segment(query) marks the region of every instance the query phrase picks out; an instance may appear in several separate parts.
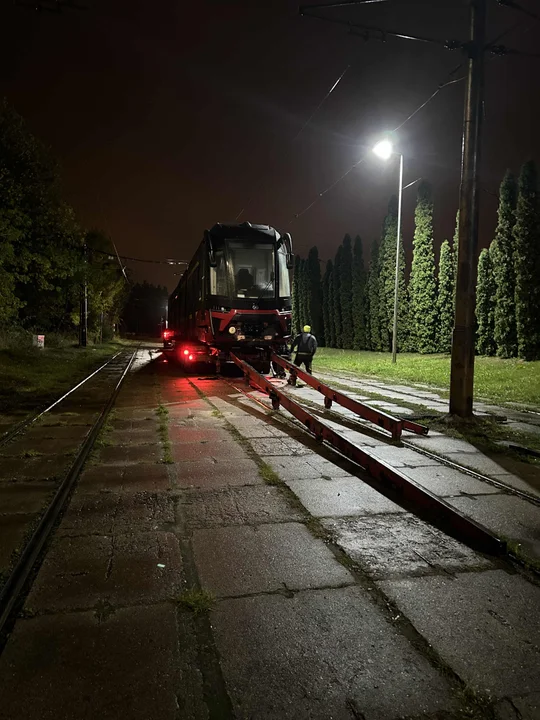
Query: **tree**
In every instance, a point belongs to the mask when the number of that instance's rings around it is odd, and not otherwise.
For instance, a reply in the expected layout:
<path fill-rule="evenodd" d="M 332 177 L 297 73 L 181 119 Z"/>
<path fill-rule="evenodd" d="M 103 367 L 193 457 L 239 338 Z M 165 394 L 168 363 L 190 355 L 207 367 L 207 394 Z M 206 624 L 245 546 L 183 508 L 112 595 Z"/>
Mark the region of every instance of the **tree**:
<path fill-rule="evenodd" d="M 477 352 L 482 355 L 495 355 L 496 347 L 494 336 L 495 290 L 495 282 L 489 249 L 483 249 L 479 256 L 477 280 L 476 299 L 477 334 L 476 345 Z"/>
<path fill-rule="evenodd" d="M 519 357 L 526 360 L 540 359 L 540 215 L 537 170 L 533 160 L 523 164 L 519 178 L 516 214 L 516 222 L 514 227 L 516 288 L 515 295 L 516 321 Z"/>
<path fill-rule="evenodd" d="M 438 287 L 437 304 L 439 320 L 437 350 L 443 353 L 448 353 L 451 349 L 452 335 L 454 324 L 454 288 L 455 284 L 454 269 L 454 256 L 453 249 L 448 240 L 444 240 L 441 246 L 440 253 L 438 276 Z"/>
<path fill-rule="evenodd" d="M 363 250 L 361 238 L 357 235 L 354 242 L 353 253 L 352 284 L 352 301 L 354 337 L 353 344 L 354 349 L 363 351 L 366 347 L 366 305 L 365 301 L 366 291 L 366 274 L 363 257 Z"/>
<path fill-rule="evenodd" d="M 395 282 L 397 227 L 397 198 L 393 195 L 389 202 L 388 211 L 383 226 L 383 233 L 381 243 L 379 247 L 379 305 L 380 349 L 386 351 L 390 350 L 392 346 L 394 310 L 395 300 Z M 400 249 L 398 273 L 398 308 L 397 341 L 399 349 L 404 349 L 408 333 L 407 325 L 408 305 L 407 291 L 405 279 L 405 259 L 402 239 L 400 236 Z"/>
<path fill-rule="evenodd" d="M 372 350 L 379 350 L 381 346 L 379 303 L 379 243 L 374 239 L 371 250 L 370 267 L 367 283 L 367 293 L 369 316 L 369 348 Z"/>
<path fill-rule="evenodd" d="M 333 293 L 333 261 L 328 259 L 323 280 L 323 310 L 324 336 L 325 342 L 327 347 L 334 347 L 335 343 L 335 329 L 333 321 L 332 307 Z"/>
<path fill-rule="evenodd" d="M 299 255 L 296 255 L 295 258 L 292 287 L 292 332 L 294 336 L 299 332 L 300 324 L 300 265 L 301 259 Z"/>
<path fill-rule="evenodd" d="M 494 326 L 494 336 L 498 355 L 505 358 L 517 356 L 517 336 L 515 303 L 516 287 L 514 263 L 514 241 L 513 232 L 515 221 L 517 190 L 515 178 L 508 170 L 500 186 L 498 216 L 498 221 L 493 241 L 490 248 L 490 254 L 496 286 L 495 297 Z"/>
<path fill-rule="evenodd" d="M 323 319 L 322 304 L 322 291 L 320 265 L 317 246 L 314 246 L 309 252 L 307 262 L 308 300 L 310 323 L 313 333 L 317 338 L 321 345 L 324 345 Z"/>
<path fill-rule="evenodd" d="M 342 245 L 342 254 L 340 264 L 340 304 L 342 327 L 342 347 L 348 349 L 352 349 L 354 341 L 354 334 L 352 304 L 352 269 L 353 259 L 351 239 L 350 235 L 346 233 Z"/>
<path fill-rule="evenodd" d="M 433 205 L 431 195 L 431 186 L 426 182 L 422 182 L 418 190 L 417 203 L 415 214 L 415 231 L 413 241 L 413 256 L 409 286 L 410 296 L 410 318 L 411 334 L 417 350 L 422 353 L 436 352 L 437 318 L 435 264 L 433 245 Z"/>
<path fill-rule="evenodd" d="M 343 254 L 343 247 L 340 245 L 336 253 L 335 257 L 333 277 L 333 286 L 332 309 L 333 321 L 335 332 L 335 347 L 339 348 L 343 347 L 342 325 L 341 308 L 341 266 Z"/>

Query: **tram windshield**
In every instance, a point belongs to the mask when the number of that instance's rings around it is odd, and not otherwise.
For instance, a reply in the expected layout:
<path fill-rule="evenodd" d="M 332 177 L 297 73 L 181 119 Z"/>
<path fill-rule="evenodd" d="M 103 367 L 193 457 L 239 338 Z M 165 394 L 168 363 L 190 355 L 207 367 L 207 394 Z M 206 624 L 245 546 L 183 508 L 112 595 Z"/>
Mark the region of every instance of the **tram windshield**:
<path fill-rule="evenodd" d="M 274 245 L 262 243 L 256 244 L 234 240 L 229 240 L 227 243 L 228 257 L 234 277 L 234 296 L 240 298 L 266 298 L 275 297 L 275 272 Z"/>

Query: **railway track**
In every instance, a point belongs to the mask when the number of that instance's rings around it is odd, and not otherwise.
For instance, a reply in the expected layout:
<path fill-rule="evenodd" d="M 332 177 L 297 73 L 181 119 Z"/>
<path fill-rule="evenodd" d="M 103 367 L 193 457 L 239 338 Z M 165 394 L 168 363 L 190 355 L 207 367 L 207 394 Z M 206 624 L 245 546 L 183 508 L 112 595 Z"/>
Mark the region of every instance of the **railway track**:
<path fill-rule="evenodd" d="M 472 547 L 494 555 L 508 554 L 521 562 L 506 546 L 506 541 L 490 530 L 455 508 L 440 497 L 434 495 L 389 464 L 371 456 L 343 437 L 323 421 L 330 420 L 334 423 L 351 428 L 360 433 L 368 433 L 389 444 L 396 446 L 391 427 L 385 428 L 373 418 L 371 427 L 368 431 L 365 423 L 357 422 L 331 410 L 328 406 L 328 393 L 316 386 L 324 384 L 312 377 L 309 384 L 319 390 L 325 397 L 324 407 L 316 408 L 285 392 L 238 358 L 232 358 L 244 374 L 246 383 L 266 395 L 257 397 L 240 382 L 224 380 L 233 388 L 259 404 L 266 410 L 284 407 L 294 418 L 286 418 L 321 441 L 325 442 L 368 473 L 373 486 L 384 494 L 388 491 L 418 516 Z M 421 456 L 428 457 L 441 464 L 495 487 L 499 490 L 516 496 L 536 506 L 540 506 L 540 498 L 515 488 L 423 448 L 401 438 L 398 445 Z M 293 366 L 293 371 L 300 376 L 301 372 Z M 289 364 L 284 360 L 283 367 Z"/>
<path fill-rule="evenodd" d="M 0 638 L 4 637 L 9 628 L 30 580 L 38 565 L 53 530 L 66 507 L 80 473 L 105 423 L 123 383 L 138 353 L 137 349 L 118 353 L 48 407 L 8 431 L 0 440 L 0 464 L 4 464 L 3 477 L 8 477 L 0 485 L 0 517 L 7 528 L 0 578 L 4 581 L 0 589 Z M 32 445 L 43 446 L 43 440 L 54 446 L 55 441 L 61 443 L 64 453 L 47 455 L 32 451 Z M 39 478 L 28 474 L 34 471 L 39 475 L 40 465 L 58 461 L 54 470 L 60 476 L 51 482 L 46 471 Z M 86 414 L 87 424 L 69 426 L 77 414 L 75 408 Z M 53 416 L 45 426 L 37 421 L 57 413 L 58 424 Z M 14 512 L 6 513 L 6 508 L 12 507 Z M 45 493 L 41 492 L 41 485 L 45 485 Z M 7 557 L 6 548 L 13 551 Z M 29 463 L 31 467 L 25 470 L 24 465 Z M 79 427 L 81 432 L 70 432 Z M 27 445 L 27 451 L 19 451 Z"/>

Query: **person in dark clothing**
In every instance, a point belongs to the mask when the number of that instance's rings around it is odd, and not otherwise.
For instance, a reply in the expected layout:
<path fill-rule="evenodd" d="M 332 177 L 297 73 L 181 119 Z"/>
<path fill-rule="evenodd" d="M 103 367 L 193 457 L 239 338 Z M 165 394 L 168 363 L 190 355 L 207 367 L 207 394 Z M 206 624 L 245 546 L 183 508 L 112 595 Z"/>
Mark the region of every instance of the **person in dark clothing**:
<path fill-rule="evenodd" d="M 296 355 L 293 363 L 300 367 L 303 363 L 307 372 L 311 374 L 312 370 L 312 360 L 317 348 L 317 341 L 315 336 L 310 332 L 312 328 L 308 325 L 303 326 L 303 332 L 298 334 L 295 338 L 291 346 L 291 353 L 296 350 Z"/>

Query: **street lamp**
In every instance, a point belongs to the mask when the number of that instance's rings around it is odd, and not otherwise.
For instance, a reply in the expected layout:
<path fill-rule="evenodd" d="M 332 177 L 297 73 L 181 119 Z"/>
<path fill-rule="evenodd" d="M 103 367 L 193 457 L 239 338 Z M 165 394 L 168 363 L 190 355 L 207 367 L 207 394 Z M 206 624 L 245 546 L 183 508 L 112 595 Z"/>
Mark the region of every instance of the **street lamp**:
<path fill-rule="evenodd" d="M 401 216 L 402 202 L 403 180 L 403 154 L 394 152 L 391 140 L 383 139 L 376 144 L 373 148 L 373 152 L 380 158 L 386 161 L 394 154 L 399 155 L 400 161 L 399 178 L 398 201 L 397 235 L 396 240 L 395 290 L 394 295 L 394 311 L 392 341 L 392 363 L 396 363 L 397 347 L 397 330 L 398 308 L 399 274 L 400 236 L 401 228 Z"/>

